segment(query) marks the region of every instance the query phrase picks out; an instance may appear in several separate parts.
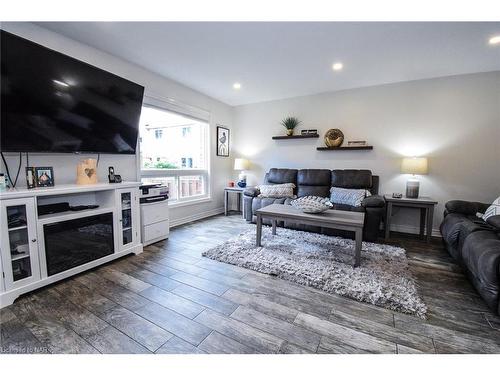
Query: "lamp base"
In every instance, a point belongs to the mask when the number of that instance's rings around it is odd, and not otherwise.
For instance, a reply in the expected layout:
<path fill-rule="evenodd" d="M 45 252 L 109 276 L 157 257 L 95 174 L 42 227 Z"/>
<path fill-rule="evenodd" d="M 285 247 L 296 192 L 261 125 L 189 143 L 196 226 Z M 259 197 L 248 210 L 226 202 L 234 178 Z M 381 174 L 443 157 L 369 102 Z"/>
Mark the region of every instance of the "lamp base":
<path fill-rule="evenodd" d="M 419 181 L 415 179 L 410 179 L 407 181 L 406 188 L 406 197 L 409 198 L 418 198 L 419 194 Z"/>
<path fill-rule="evenodd" d="M 245 188 L 247 184 L 246 182 L 247 178 L 245 173 L 242 171 L 239 175 L 238 177 L 239 181 L 238 180 L 237 185 L 241 188 Z"/>

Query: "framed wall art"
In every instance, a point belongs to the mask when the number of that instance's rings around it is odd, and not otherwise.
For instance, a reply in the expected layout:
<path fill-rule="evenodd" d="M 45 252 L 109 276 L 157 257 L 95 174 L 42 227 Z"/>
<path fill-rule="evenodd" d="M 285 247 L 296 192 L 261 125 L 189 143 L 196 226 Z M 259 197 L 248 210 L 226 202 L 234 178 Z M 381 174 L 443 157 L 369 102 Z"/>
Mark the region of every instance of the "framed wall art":
<path fill-rule="evenodd" d="M 221 126 L 217 126 L 217 146 L 216 155 L 219 156 L 225 157 L 229 157 L 229 148 L 230 134 L 230 130 L 227 128 Z"/>

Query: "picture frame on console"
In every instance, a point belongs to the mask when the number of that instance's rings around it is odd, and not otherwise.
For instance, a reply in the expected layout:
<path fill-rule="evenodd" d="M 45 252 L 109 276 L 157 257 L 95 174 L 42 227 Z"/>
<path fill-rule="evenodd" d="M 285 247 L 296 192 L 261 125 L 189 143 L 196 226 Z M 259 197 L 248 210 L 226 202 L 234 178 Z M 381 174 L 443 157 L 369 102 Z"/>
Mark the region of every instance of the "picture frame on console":
<path fill-rule="evenodd" d="M 35 188 L 36 186 L 36 176 L 35 167 L 26 167 L 26 178 L 27 188 L 30 189 Z"/>
<path fill-rule="evenodd" d="M 54 185 L 54 176 L 53 167 L 35 167 L 35 172 L 36 186 L 39 187 L 53 187 Z"/>

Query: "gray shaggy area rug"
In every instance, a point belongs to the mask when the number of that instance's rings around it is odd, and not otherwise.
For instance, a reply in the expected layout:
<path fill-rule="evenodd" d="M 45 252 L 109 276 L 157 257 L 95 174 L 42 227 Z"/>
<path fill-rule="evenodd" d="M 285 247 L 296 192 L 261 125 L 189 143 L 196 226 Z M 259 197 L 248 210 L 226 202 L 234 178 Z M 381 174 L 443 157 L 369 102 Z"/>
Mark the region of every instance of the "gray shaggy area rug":
<path fill-rule="evenodd" d="M 426 319 L 427 307 L 418 294 L 415 282 L 410 272 L 405 249 L 388 245 L 363 242 L 361 256 L 361 266 L 353 269 L 354 240 L 282 228 L 277 228 L 277 235 L 273 236 L 270 228 L 264 226 L 262 236 L 262 248 L 256 247 L 255 242 L 256 237 L 255 229 L 248 230 L 201 254 L 211 259 L 250 269 L 303 285 L 312 287 L 396 311 L 414 315 Z"/>

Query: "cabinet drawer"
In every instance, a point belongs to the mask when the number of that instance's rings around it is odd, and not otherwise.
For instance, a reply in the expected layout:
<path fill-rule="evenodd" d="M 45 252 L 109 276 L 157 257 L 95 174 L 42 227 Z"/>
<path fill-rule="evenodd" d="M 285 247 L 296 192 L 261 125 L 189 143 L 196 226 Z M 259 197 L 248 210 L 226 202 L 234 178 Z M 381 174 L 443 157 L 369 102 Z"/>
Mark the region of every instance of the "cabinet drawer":
<path fill-rule="evenodd" d="M 166 221 L 159 222 L 145 226 L 144 227 L 144 236 L 143 241 L 146 242 L 153 239 L 164 236 L 167 236 L 169 233 L 169 222 L 168 220 Z"/>
<path fill-rule="evenodd" d="M 143 225 L 147 225 L 167 220 L 169 219 L 168 202 L 164 200 L 164 202 L 153 203 L 149 204 L 141 204 L 140 209 L 141 207 L 141 220 Z"/>

